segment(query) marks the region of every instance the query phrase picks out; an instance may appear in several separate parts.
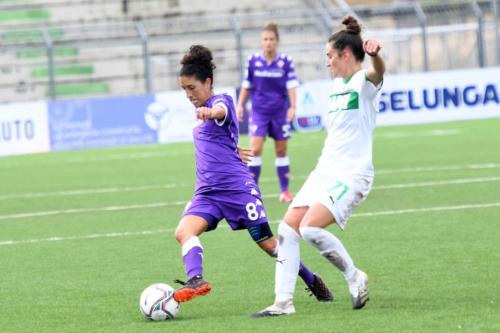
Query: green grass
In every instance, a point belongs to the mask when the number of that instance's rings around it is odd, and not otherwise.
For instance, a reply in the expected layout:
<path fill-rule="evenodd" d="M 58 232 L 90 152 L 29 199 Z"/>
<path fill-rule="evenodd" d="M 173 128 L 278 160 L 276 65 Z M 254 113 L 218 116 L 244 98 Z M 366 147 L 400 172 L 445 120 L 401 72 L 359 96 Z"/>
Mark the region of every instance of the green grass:
<path fill-rule="evenodd" d="M 359 332 L 500 332 L 499 312 L 500 276 L 500 119 L 440 124 L 377 128 L 375 138 L 375 185 L 366 202 L 356 209 L 344 233 L 333 226 L 329 229 L 341 238 L 359 267 L 369 273 L 371 300 L 363 311 L 352 311 L 346 284 L 341 275 L 311 247 L 302 242 L 302 257 L 314 271 L 318 271 L 333 289 L 336 296 L 334 303 L 320 304 L 305 294 L 301 280 L 297 285 L 295 300 L 297 315 L 257 320 L 248 316 L 273 301 L 274 261 L 259 251 L 245 231 L 231 232 L 222 222 L 219 229 L 201 236 L 205 251 L 205 276 L 214 286 L 212 294 L 182 305 L 178 318 L 170 322 L 149 322 L 142 319 L 138 309 L 138 294 L 149 284 L 184 278 L 179 246 L 172 236 L 185 202 L 191 197 L 194 180 L 194 169 L 191 143 L 152 145 L 0 158 L 0 266 L 2 270 L 0 294 L 1 332 Z M 295 193 L 315 164 L 324 139 L 324 133 L 295 134 L 289 145 L 292 168 L 292 189 Z M 273 166 L 272 143 L 267 141 L 261 187 L 273 230 L 287 207 L 277 202 L 277 182 Z M 165 204 L 154 208 L 139 205 Z M 396 212 L 405 209 L 421 210 L 414 212 Z M 248 145 L 248 138 L 243 136 L 242 145 Z M 166 184 L 175 184 L 173 188 L 160 188 Z M 383 215 L 366 215 L 375 212 L 387 212 Z M 433 212 L 431 207 L 445 207 Z M 490 208 L 479 205 L 496 204 Z"/>

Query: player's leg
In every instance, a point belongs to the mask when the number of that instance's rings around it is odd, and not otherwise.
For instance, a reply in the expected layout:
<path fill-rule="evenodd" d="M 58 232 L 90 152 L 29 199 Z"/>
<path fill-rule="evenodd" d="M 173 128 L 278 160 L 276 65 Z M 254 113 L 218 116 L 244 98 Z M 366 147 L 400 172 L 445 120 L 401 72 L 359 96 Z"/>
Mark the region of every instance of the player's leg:
<path fill-rule="evenodd" d="M 271 122 L 269 130 L 269 136 L 275 140 L 275 165 L 280 187 L 281 193 L 279 198 L 281 202 L 291 202 L 293 198 L 289 191 L 290 161 L 287 152 L 287 142 L 291 135 L 290 132 L 290 125 L 286 120 L 286 109 L 283 114 L 275 117 Z"/>
<path fill-rule="evenodd" d="M 300 261 L 298 274 L 307 286 L 306 290 L 308 290 L 315 296 L 318 301 L 333 301 L 333 296 L 319 275 L 315 274 L 301 261 Z M 260 248 L 272 257 L 277 258 L 278 254 L 278 242 L 274 236 L 268 223 L 261 224 L 255 225 L 249 227 L 248 230 L 252 238 Z"/>
<path fill-rule="evenodd" d="M 249 120 L 249 124 L 250 146 L 252 150 L 253 156 L 252 160 L 248 163 L 248 167 L 251 174 L 257 184 L 260 176 L 262 164 L 262 158 L 264 143 L 269 130 L 269 120 L 264 116 L 260 115 L 256 113 L 253 113 Z"/>
<path fill-rule="evenodd" d="M 334 235 L 325 229 L 329 224 L 336 223 L 343 229 L 347 219 L 350 215 L 354 206 L 360 202 L 356 197 L 356 192 L 351 188 L 341 198 L 329 196 L 329 199 L 322 202 L 313 204 L 305 215 L 301 222 L 300 229 L 303 238 L 314 247 L 329 261 L 341 271 L 342 271 L 348 284 L 351 295 L 353 308 L 358 309 L 362 308 L 368 300 L 368 294 L 367 285 L 368 279 L 366 274 L 355 267 L 353 260 L 340 240 Z"/>
<path fill-rule="evenodd" d="M 290 208 L 285 215 L 284 220 L 279 226 L 278 231 L 279 239 L 278 256 L 276 261 L 275 280 L 275 300 L 274 304 L 258 312 L 251 315 L 254 317 L 260 317 L 284 315 L 295 313 L 295 309 L 293 305 L 293 297 L 296 281 L 300 266 L 300 236 L 297 231 L 300 224 L 300 220 L 307 210 L 307 207 L 298 207 L 296 208 Z"/>
<path fill-rule="evenodd" d="M 173 297 L 180 302 L 186 302 L 198 296 L 209 294 L 212 285 L 203 279 L 203 248 L 198 236 L 203 232 L 212 230 L 216 228 L 218 223 L 222 218 L 218 207 L 213 204 L 213 198 L 205 196 L 198 195 L 193 197 L 192 201 L 187 205 L 182 218 L 175 232 L 175 236 L 181 247 L 184 267 L 188 280 L 185 284 L 181 282 L 184 286 L 176 290 Z"/>
<path fill-rule="evenodd" d="M 263 150 L 265 139 L 265 137 L 259 136 L 251 136 L 250 139 L 250 146 L 252 150 L 253 155 L 254 155 L 248 165 L 249 170 L 256 183 L 258 184 L 261 172 L 262 164 L 262 158 Z"/>
<path fill-rule="evenodd" d="M 280 188 L 281 193 L 279 199 L 282 202 L 290 202 L 293 200 L 293 196 L 289 191 L 290 163 L 289 158 L 287 154 L 287 140 L 275 140 L 275 152 L 276 156 L 275 161 L 276 172 L 279 180 Z"/>
<path fill-rule="evenodd" d="M 188 279 L 184 286 L 176 290 L 174 294 L 174 299 L 179 302 L 186 302 L 198 296 L 208 294 L 211 289 L 211 285 L 207 282 L 203 280 L 203 248 L 198 236 L 209 228 L 206 218 L 194 215 L 186 215 L 181 220 L 175 232 L 175 237 L 181 246 L 182 252 L 182 259 L 184 264 L 184 268 Z"/>

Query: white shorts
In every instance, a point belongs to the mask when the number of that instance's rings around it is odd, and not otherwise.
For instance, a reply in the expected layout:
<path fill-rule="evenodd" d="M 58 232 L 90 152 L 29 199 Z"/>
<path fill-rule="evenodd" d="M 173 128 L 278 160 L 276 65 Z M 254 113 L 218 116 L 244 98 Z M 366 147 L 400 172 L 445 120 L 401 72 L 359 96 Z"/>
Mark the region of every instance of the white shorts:
<path fill-rule="evenodd" d="M 349 217 L 351 216 L 353 208 L 359 205 L 367 196 L 371 189 L 373 182 L 373 177 L 354 176 L 346 177 L 340 177 L 317 172 L 313 171 L 309 176 L 298 193 L 296 195 L 289 208 L 309 206 L 315 203 L 320 203 L 326 207 L 332 214 L 337 225 L 343 230 Z"/>

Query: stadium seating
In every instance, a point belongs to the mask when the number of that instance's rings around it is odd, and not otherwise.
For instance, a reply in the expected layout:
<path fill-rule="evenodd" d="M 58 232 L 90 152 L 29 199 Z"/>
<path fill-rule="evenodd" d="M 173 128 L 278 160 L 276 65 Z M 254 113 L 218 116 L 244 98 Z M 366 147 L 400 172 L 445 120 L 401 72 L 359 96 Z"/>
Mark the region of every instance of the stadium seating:
<path fill-rule="evenodd" d="M 180 58 L 190 45 L 196 43 L 205 44 L 213 50 L 217 66 L 216 79 L 218 85 L 239 86 L 247 55 L 259 50 L 259 32 L 266 21 L 273 20 L 279 24 L 281 35 L 280 50 L 292 56 L 300 79 L 309 80 L 329 77 L 324 67 L 324 45 L 326 38 L 346 12 L 335 5 L 335 1 L 285 0 L 268 1 L 256 0 L 240 0 L 236 2 L 221 0 L 207 0 L 208 5 L 202 8 L 197 0 L 109 0 L 105 1 L 83 0 L 5 0 L 0 2 L 0 59 L 1 63 L 0 102 L 44 99 L 50 96 L 49 83 L 50 73 L 42 30 L 54 44 L 53 55 L 57 99 L 86 96 L 142 94 L 146 92 L 145 67 L 139 31 L 142 26 L 149 39 L 148 47 L 153 91 L 177 89 L 176 79 Z M 419 23 L 413 11 L 401 7 L 359 5 L 355 9 L 365 26 L 367 36 L 373 33 L 384 41 L 389 72 L 422 70 L 422 47 Z M 434 69 L 447 68 L 467 64 L 474 65 L 475 34 L 473 29 L 451 38 L 442 34 L 432 35 L 432 41 L 449 45 L 446 51 L 461 43 L 467 45 L 461 57 L 442 57 L 443 50 L 430 49 Z M 238 53 L 238 44 L 235 21 L 241 30 L 242 53 Z M 401 28 L 415 31 L 404 35 L 397 32 Z M 434 20 L 436 16 L 429 12 L 429 19 Z M 461 8 L 460 13 L 468 10 Z"/>

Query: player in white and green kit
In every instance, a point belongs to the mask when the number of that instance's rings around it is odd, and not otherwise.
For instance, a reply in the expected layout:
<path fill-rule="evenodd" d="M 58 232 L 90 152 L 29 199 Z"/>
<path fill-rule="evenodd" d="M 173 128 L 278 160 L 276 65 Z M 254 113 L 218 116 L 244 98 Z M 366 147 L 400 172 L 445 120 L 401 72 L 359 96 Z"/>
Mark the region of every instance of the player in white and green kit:
<path fill-rule="evenodd" d="M 346 27 L 329 38 L 326 48 L 327 64 L 334 77 L 329 109 L 326 116 L 324 124 L 328 134 L 318 163 L 292 202 L 278 230 L 280 242 L 276 267 L 275 288 L 276 297 L 273 305 L 252 315 L 258 317 L 294 314 L 293 296 L 300 259 L 300 239 L 302 238 L 312 245 L 329 261 L 343 273 L 347 281 L 354 309 L 361 309 L 368 301 L 367 275 L 355 266 L 352 259 L 339 239 L 324 228 L 335 222 L 342 231 L 354 208 L 366 198 L 372 186 L 374 175 L 372 158 L 373 133 L 378 105 L 377 94 L 381 87 L 385 70 L 384 62 L 378 54 L 381 48 L 380 42 L 373 40 L 363 41 L 360 35 L 361 29 L 355 18 L 348 16 L 341 21 Z M 372 66 L 366 70 L 361 67 L 366 53 L 370 55 Z"/>

